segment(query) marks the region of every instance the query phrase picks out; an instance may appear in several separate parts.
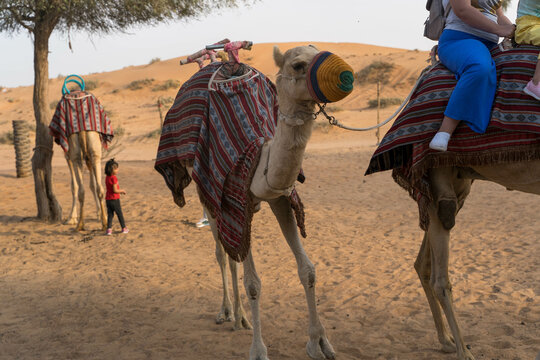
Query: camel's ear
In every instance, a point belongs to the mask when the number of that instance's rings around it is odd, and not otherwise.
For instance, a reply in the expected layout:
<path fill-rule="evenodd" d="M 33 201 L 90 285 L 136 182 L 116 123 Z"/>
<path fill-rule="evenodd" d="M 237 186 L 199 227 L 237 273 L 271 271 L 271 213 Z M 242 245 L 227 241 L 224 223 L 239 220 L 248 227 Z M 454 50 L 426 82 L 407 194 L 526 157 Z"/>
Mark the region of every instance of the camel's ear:
<path fill-rule="evenodd" d="M 284 57 L 280 50 L 279 50 L 278 46 L 274 46 L 273 51 L 274 60 L 276 65 L 280 68 L 282 68 L 284 63 Z"/>

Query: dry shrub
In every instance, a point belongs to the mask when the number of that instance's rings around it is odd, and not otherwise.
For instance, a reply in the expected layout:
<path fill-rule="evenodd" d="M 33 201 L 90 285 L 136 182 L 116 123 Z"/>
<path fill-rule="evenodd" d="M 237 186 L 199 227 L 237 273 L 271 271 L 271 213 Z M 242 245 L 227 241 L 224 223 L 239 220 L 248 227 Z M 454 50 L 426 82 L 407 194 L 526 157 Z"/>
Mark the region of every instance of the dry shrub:
<path fill-rule="evenodd" d="M 12 131 L 7 131 L 1 134 L 0 135 L 0 144 L 14 145 L 13 144 L 14 138 L 14 136 Z"/>
<path fill-rule="evenodd" d="M 154 80 L 152 77 L 151 79 L 145 78 L 147 79 L 136 80 L 132 82 L 127 85 L 127 88 L 131 90 L 138 90 L 143 88 L 152 84 Z"/>
<path fill-rule="evenodd" d="M 383 84 L 385 84 L 389 82 L 392 71 L 395 67 L 394 63 L 390 63 L 383 61 L 374 61 L 369 65 L 356 73 L 355 76 L 359 84 L 376 83 L 379 81 Z"/>
<path fill-rule="evenodd" d="M 180 87 L 181 83 L 180 81 L 171 79 L 169 79 L 164 82 L 164 83 L 157 85 L 153 87 L 152 91 L 164 91 L 169 89 L 172 88 L 176 89 Z"/>
<path fill-rule="evenodd" d="M 381 98 L 380 101 L 380 108 L 385 108 L 394 105 L 400 105 L 403 101 L 402 99 L 398 98 Z M 377 99 L 372 99 L 368 101 L 368 107 L 371 108 L 377 108 L 378 103 Z"/>

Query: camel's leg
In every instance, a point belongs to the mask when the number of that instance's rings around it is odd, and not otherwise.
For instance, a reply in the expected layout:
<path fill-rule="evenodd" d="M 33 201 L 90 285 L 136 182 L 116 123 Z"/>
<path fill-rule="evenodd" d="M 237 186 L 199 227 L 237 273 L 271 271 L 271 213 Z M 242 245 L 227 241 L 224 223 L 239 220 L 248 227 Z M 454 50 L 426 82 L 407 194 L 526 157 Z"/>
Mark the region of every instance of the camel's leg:
<path fill-rule="evenodd" d="M 94 183 L 96 188 L 92 189 L 100 217 L 103 231 L 107 228 L 107 221 L 105 201 L 105 193 L 101 181 L 101 166 L 102 146 L 99 132 L 91 131 L 84 133 L 86 136 L 86 142 L 85 146 L 86 152 L 86 162 L 90 172 L 91 184 Z"/>
<path fill-rule="evenodd" d="M 73 174 L 78 188 L 77 195 L 79 202 L 79 217 L 76 229 L 78 231 L 84 230 L 84 197 L 83 174 L 83 157 L 84 155 L 81 142 L 81 133 L 75 133 L 70 136 L 68 140 L 69 144 L 68 156 L 72 164 L 73 170 Z"/>
<path fill-rule="evenodd" d="M 431 254 L 429 240 L 427 234 L 424 234 L 424 238 L 414 266 L 417 272 L 426 295 L 430 307 L 437 332 L 439 341 L 442 345 L 442 351 L 447 352 L 455 352 L 456 350 L 455 344 L 453 339 L 446 328 L 443 319 L 440 306 L 430 285 L 431 271 Z"/>
<path fill-rule="evenodd" d="M 269 360 L 267 356 L 267 349 L 263 341 L 262 336 L 259 309 L 259 301 L 261 293 L 261 282 L 257 274 L 254 263 L 251 251 L 250 251 L 243 263 L 244 271 L 244 284 L 251 308 L 253 325 L 253 338 L 250 350 L 249 360 Z"/>
<path fill-rule="evenodd" d="M 474 357 L 466 347 L 456 317 L 453 303 L 452 288 L 448 273 L 449 251 L 449 237 L 450 231 L 444 227 L 438 216 L 435 206 L 430 206 L 429 209 L 430 222 L 427 233 L 428 243 L 431 249 L 431 260 L 432 264 L 430 285 L 444 312 L 456 345 L 457 355 L 459 360 L 474 360 Z"/>
<path fill-rule="evenodd" d="M 216 318 L 216 324 L 221 324 L 227 321 L 232 321 L 234 318 L 232 305 L 230 299 L 228 284 L 227 266 L 228 256 L 218 238 L 217 234 L 217 230 L 216 226 L 215 221 L 210 215 L 207 215 L 215 241 L 216 247 L 215 253 L 217 261 L 220 267 L 222 279 L 223 291 L 223 297 L 222 302 L 221 309 Z"/>
<path fill-rule="evenodd" d="M 304 287 L 306 296 L 309 314 L 309 340 L 307 344 L 307 352 L 309 357 L 313 359 L 335 359 L 335 353 L 325 334 L 325 330 L 319 319 L 316 306 L 315 287 L 316 278 L 315 273 L 315 268 L 305 252 L 299 238 L 297 228 L 292 209 L 288 200 L 284 196 L 269 202 L 270 206 L 278 221 L 282 231 L 296 259 L 298 267 L 298 272 L 301 282 Z"/>
<path fill-rule="evenodd" d="M 215 255 L 221 270 L 223 289 L 223 297 L 221 309 L 216 318 L 216 323 L 221 324 L 227 321 L 235 320 L 234 330 L 246 329 L 251 329 L 251 325 L 246 317 L 242 305 L 238 286 L 237 263 L 229 258 L 219 240 L 217 230 L 215 219 L 211 216 L 209 211 L 205 209 L 216 245 Z M 234 298 L 234 314 L 229 295 L 227 269 L 227 262 L 229 262 L 232 277 Z"/>
<path fill-rule="evenodd" d="M 251 325 L 245 314 L 245 312 L 242 303 L 238 285 L 238 275 L 237 271 L 238 263 L 229 257 L 229 264 L 231 272 L 233 288 L 234 302 L 234 317 L 235 319 L 234 330 L 252 329 Z"/>
<path fill-rule="evenodd" d="M 65 154 L 66 161 L 70 172 L 71 185 L 72 197 L 72 206 L 70 214 L 63 224 L 73 225 L 77 224 L 77 209 L 78 195 L 79 187 L 76 178 L 72 161 L 70 160 L 70 156 L 69 152 Z"/>
<path fill-rule="evenodd" d="M 96 208 L 98 220 L 101 221 L 101 205 L 97 194 L 96 181 L 94 176 L 90 176 L 90 187 L 91 193 L 92 193 L 96 204 Z M 92 171 L 88 162 L 87 164 L 87 168 L 88 168 L 90 172 Z"/>

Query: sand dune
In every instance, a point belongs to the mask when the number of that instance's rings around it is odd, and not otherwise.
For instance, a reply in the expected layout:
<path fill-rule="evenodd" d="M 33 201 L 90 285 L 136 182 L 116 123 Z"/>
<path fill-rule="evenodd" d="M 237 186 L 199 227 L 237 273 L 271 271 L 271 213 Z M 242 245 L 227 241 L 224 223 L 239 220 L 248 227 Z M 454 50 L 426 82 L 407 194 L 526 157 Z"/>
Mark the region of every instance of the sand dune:
<path fill-rule="evenodd" d="M 156 84 L 172 78 L 184 82 L 197 67 L 178 67 L 178 58 L 86 77 L 100 84 L 94 92 L 110 112 L 116 125 L 126 129 L 116 156 L 120 164 L 119 182 L 129 193 L 122 201 L 130 234 L 119 234 L 117 222 L 114 236 L 102 236 L 91 198 L 87 192 L 87 230 L 77 234 L 71 226 L 37 222 L 33 178 L 15 178 L 13 147 L 0 144 L 0 303 L 0 359 L 247 359 L 251 337 L 251 331 L 233 332 L 231 323 L 217 325 L 213 322 L 221 304 L 220 275 L 214 256 L 214 243 L 208 228 L 194 228 L 202 213 L 194 187 L 187 188 L 185 208 L 176 207 L 162 177 L 152 168 L 158 139 L 146 135 L 159 127 L 159 117 L 153 102 L 160 96 L 174 96 L 177 88 L 157 93 L 149 88 L 133 91 L 124 88 L 133 81 L 153 77 Z M 429 308 L 413 266 L 422 238 L 415 203 L 392 180 L 389 172 L 363 177 L 376 140 L 374 132 L 354 133 L 324 125 L 322 119 L 308 147 L 303 167 L 308 180 L 297 188 L 306 208 L 307 237 L 303 243 L 317 269 L 317 296 L 320 316 L 339 359 L 436 360 L 455 359 L 455 354 L 443 354 L 439 347 Z M 540 257 L 538 197 L 510 191 L 491 183 L 477 182 L 458 218 L 451 242 L 451 270 L 457 314 L 466 340 L 478 360 L 532 360 L 540 349 Z M 307 339 L 307 307 L 293 258 L 268 207 L 264 205 L 253 221 L 253 252 L 262 284 L 261 312 L 264 337 L 271 359 L 306 359 L 305 346 Z M 400 62 L 390 84 L 383 89 L 385 97 L 405 97 L 409 89 L 404 83 L 422 70 L 427 53 L 355 44 L 316 44 L 321 48 L 341 54 L 358 70 L 376 60 Z M 343 122 L 355 126 L 373 125 L 377 112 L 366 109 L 367 101 L 375 95 L 374 87 L 358 87 L 334 114 Z M 31 88 L 21 86 L 0 95 L 0 132 L 9 131 L 12 118 L 31 119 Z M 71 208 L 71 196 L 68 170 L 59 147 L 55 146 L 53 162 L 55 193 L 66 215 Z M 249 63 L 269 74 L 276 72 L 270 57 L 272 44 L 259 44 L 247 55 Z M 61 79 L 51 79 L 51 95 L 60 91 Z M 381 119 L 394 111 L 390 108 L 382 110 Z M 279 44 L 284 49 L 298 44 Z"/>

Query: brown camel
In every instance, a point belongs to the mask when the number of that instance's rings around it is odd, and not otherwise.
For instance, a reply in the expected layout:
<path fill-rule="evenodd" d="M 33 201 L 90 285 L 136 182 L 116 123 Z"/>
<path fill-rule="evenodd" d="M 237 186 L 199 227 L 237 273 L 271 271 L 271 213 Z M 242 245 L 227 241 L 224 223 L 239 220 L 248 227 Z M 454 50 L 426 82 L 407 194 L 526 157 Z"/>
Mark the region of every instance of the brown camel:
<path fill-rule="evenodd" d="M 278 48 L 274 47 L 274 60 L 279 69 L 276 83 L 280 113 L 274 137 L 263 146 L 259 162 L 252 179 L 250 190 L 255 208 L 259 208 L 261 200 L 268 202 L 279 223 L 281 230 L 297 261 L 298 273 L 306 295 L 309 317 L 307 353 L 310 358 L 320 360 L 335 358 L 335 353 L 325 333 L 317 312 L 315 292 L 315 268 L 305 252 L 300 240 L 293 211 L 286 196 L 290 194 L 301 167 L 307 143 L 311 135 L 314 122 L 315 102 L 309 91 L 306 79 L 308 68 L 312 60 L 319 52 L 314 46 L 301 46 L 289 50 L 282 54 Z M 212 211 L 206 210 L 214 238 L 216 242 L 216 255 L 222 274 L 224 294 L 222 308 L 217 318 L 217 323 L 235 318 L 235 329 L 252 328 L 246 317 L 239 298 L 236 263 L 230 258 L 229 263 L 232 275 L 235 300 L 234 311 L 231 307 L 227 286 L 227 255 L 219 240 L 216 220 L 210 215 Z M 252 254 L 250 250 L 243 263 L 244 271 L 244 285 L 251 307 L 253 327 L 253 339 L 249 355 L 249 360 L 268 360 L 267 349 L 263 341 L 259 313 L 259 300 L 261 292 L 261 282 L 257 274 Z M 187 168 L 190 175 L 193 168 Z"/>
<path fill-rule="evenodd" d="M 451 167 L 430 169 L 429 180 L 434 197 L 428 208 L 429 218 L 429 225 L 424 237 L 415 265 L 418 274 L 426 295 L 432 313 L 442 350 L 446 352 L 452 352 L 457 351 L 457 359 L 462 360 L 474 360 L 474 357 L 465 345 L 455 314 L 452 295 L 452 287 L 449 279 L 448 270 L 450 231 L 455 226 L 455 217 L 470 191 L 472 180 L 477 179 L 491 181 L 499 184 L 510 190 L 515 190 L 540 195 L 540 160 L 495 165 L 464 168 Z M 444 313 L 450 328 L 451 335 L 447 330 L 443 322 L 441 307 Z"/>

